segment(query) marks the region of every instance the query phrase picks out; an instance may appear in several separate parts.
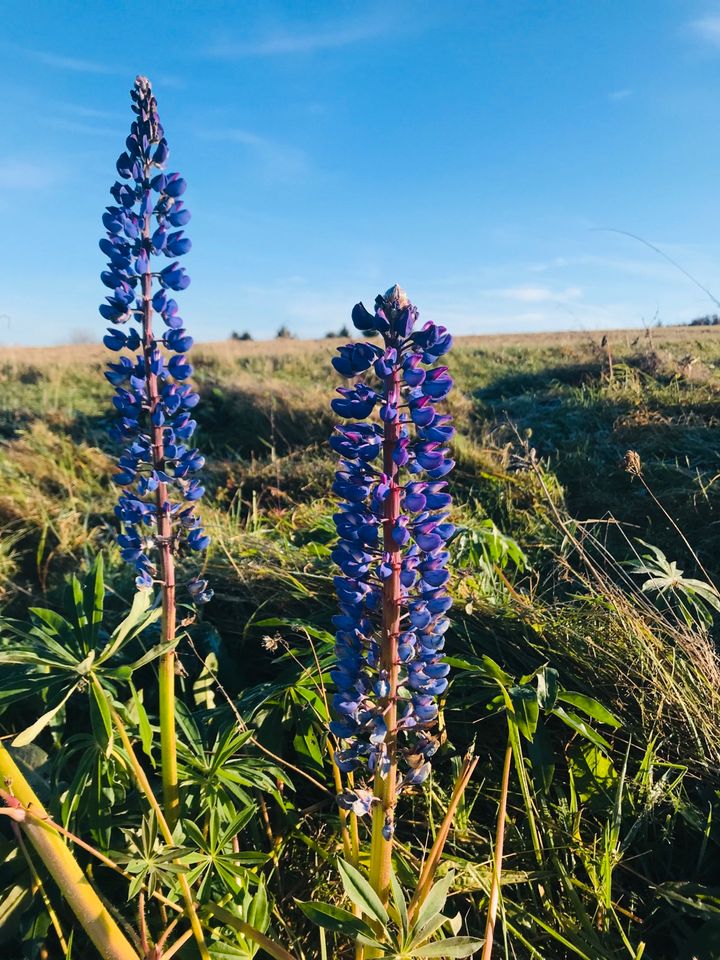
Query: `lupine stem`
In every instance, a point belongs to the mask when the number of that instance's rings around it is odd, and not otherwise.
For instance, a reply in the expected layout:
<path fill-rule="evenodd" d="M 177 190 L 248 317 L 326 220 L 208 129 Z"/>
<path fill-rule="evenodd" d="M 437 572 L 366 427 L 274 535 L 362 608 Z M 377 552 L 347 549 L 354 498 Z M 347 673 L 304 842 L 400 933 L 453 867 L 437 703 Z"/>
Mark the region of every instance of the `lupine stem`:
<path fill-rule="evenodd" d="M 398 286 L 377 297 L 374 318 L 359 302 L 352 311 L 353 324 L 362 331 L 379 330 L 385 345 L 353 342 L 339 349 L 332 366 L 344 377 L 351 380 L 372 368 L 381 388 L 357 380 L 352 387 L 340 387 L 331 407 L 342 418 L 361 422 L 338 427 L 330 442 L 341 457 L 333 489 L 343 500 L 334 519 L 340 540 L 331 555 L 343 574 L 335 579 L 341 611 L 335 618 L 337 667 L 330 674 L 337 687 L 331 732 L 347 745 L 335 751 L 335 762 L 343 773 L 365 772 L 374 782 L 348 780 L 348 789 L 338 797 L 339 806 L 358 816 L 372 815 L 369 881 L 382 902 L 388 903 L 392 877 L 392 852 L 397 798 L 401 790 L 420 785 L 431 771 L 430 760 L 440 743 L 431 731 L 438 717 L 437 697 L 447 689 L 450 666 L 443 662 L 444 636 L 450 622 L 444 615 L 453 603 L 446 591 L 448 552 L 445 545 L 455 530 L 444 511 L 451 503 L 444 478 L 454 465 L 445 446 L 455 434 L 448 415 L 437 413 L 433 403 L 446 397 L 453 385 L 446 366 L 433 366 L 449 349 L 453 340 L 444 328 L 429 322 L 415 330 L 418 312 Z M 362 422 L 377 408 L 381 422 Z M 369 465 L 382 454 L 382 470 Z M 378 957 L 377 948 L 368 947 L 366 957 Z"/>
<path fill-rule="evenodd" d="M 25 813 L 31 819 L 39 822 L 55 832 L 59 836 L 67 838 L 96 858 L 105 866 L 129 881 L 133 877 L 98 850 L 48 817 L 46 813 L 38 814 L 18 803 L 18 809 Z M 232 926 L 279 960 L 296 960 L 281 945 L 277 944 L 260 931 L 245 921 L 236 918 L 228 925 Z M 168 898 L 157 889 L 150 892 L 145 887 L 146 892 L 164 906 L 180 914 L 185 914 L 183 907 Z M 163 959 L 175 952 L 194 933 L 192 929 L 185 934 L 169 949 L 162 952 Z M 218 911 L 224 915 L 231 915 L 220 906 L 210 903 L 203 911 L 210 917 Z M 9 796 L 0 791 L 0 797 L 7 802 Z M 212 930 L 206 918 L 205 925 L 208 930 Z"/>
<path fill-rule="evenodd" d="M 370 870 L 370 882 L 383 902 L 387 902 L 390 889 L 392 846 L 392 837 L 386 838 L 386 823 L 393 820 L 396 801 L 397 779 L 397 750 L 398 637 L 400 632 L 401 602 L 401 553 L 392 536 L 395 522 L 400 514 L 400 487 L 398 482 L 399 468 L 393 458 L 398 438 L 399 426 L 397 419 L 384 423 L 383 454 L 383 469 L 388 478 L 389 494 L 385 506 L 383 540 L 392 573 L 383 583 L 382 639 L 379 669 L 387 673 L 389 691 L 382 705 L 387 729 L 386 745 L 388 768 L 385 772 L 379 763 L 374 783 L 374 795 L 377 801 L 373 808 Z M 384 382 L 385 401 L 397 404 L 399 399 L 400 374 L 397 368 Z"/>
<path fill-rule="evenodd" d="M 122 932 L 86 877 L 70 850 L 58 833 L 41 821 L 48 816 L 36 795 L 4 746 L 0 742 L 0 778 L 11 797 L 16 798 L 20 805 L 33 811 L 34 816 L 21 820 L 21 828 L 31 843 L 58 887 L 63 897 L 104 960 L 138 960 L 138 954 Z"/>
<path fill-rule="evenodd" d="M 159 828 L 165 842 L 169 846 L 174 846 L 172 831 L 156 798 L 144 770 L 137 757 L 122 719 L 113 705 L 109 702 L 109 707 L 113 724 L 118 732 L 120 739 L 127 754 L 138 786 L 146 798 L 156 816 Z M 198 948 L 201 960 L 210 960 L 210 956 L 195 906 L 190 886 L 185 876 L 182 872 L 177 876 L 185 904 L 186 911 Z M 99 684 L 95 679 L 99 695 L 104 696 Z"/>
<path fill-rule="evenodd" d="M 159 710 L 164 811 L 171 830 L 179 819 L 179 800 L 175 713 L 175 650 L 170 648 L 161 659 L 159 669 Z M 166 482 L 159 482 L 156 492 L 156 510 L 159 552 L 159 567 L 162 595 L 162 643 L 166 644 L 174 642 L 176 633 L 175 568 L 172 546 L 172 526 Z M 151 357 L 155 347 L 152 332 L 152 274 L 148 260 L 148 268 L 142 278 L 143 290 L 143 351 L 147 376 L 149 411 L 151 418 L 151 446 L 153 469 L 162 473 L 165 469 L 163 427 L 152 423 L 152 415 L 159 403 L 157 375 L 152 371 Z M 142 237 L 149 239 L 151 234 L 151 214 L 147 213 L 144 219 Z M 149 163 L 146 167 L 146 177 L 150 172 Z"/>
<path fill-rule="evenodd" d="M 64 935 L 59 919 L 41 878 L 37 870 L 23 838 L 21 830 L 17 823 L 12 823 L 13 832 L 30 872 L 33 882 L 32 893 L 39 892 L 51 922 L 59 941 L 63 956 L 67 957 L 69 952 L 68 943 Z"/>
<path fill-rule="evenodd" d="M 112 324 L 103 342 L 113 353 L 127 349 L 136 355 L 109 364 L 105 376 L 117 389 L 113 401 L 119 416 L 110 433 L 126 444 L 113 480 L 123 489 L 115 513 L 125 526 L 118 538 L 123 557 L 136 566 L 138 588 L 149 589 L 159 582 L 162 593 L 162 640 L 166 648 L 159 667 L 159 703 L 164 813 L 172 830 L 180 815 L 175 718 L 176 556 L 182 547 L 203 552 L 210 543 L 194 510 L 204 489 L 193 475 L 202 468 L 205 458 L 187 444 L 197 425 L 190 415 L 199 398 L 187 382 L 193 371 L 184 355 L 194 344 L 178 314 L 178 305 L 168 292 L 186 289 L 191 280 L 177 261 L 159 270 L 155 257 L 183 257 L 191 248 L 190 240 L 172 227 L 183 227 L 191 217 L 182 199 L 187 184 L 177 173 L 163 174 L 169 152 L 149 80 L 138 75 L 131 96 L 136 117 L 116 166 L 120 179 L 110 189 L 116 204 L 107 207 L 102 219 L 108 233 L 99 244 L 110 260 L 100 279 L 113 292 L 100 307 L 100 314 Z M 186 585 L 195 603 L 207 603 L 213 594 L 206 582 L 196 577 Z M 140 325 L 124 333 L 118 328 L 130 321 Z M 152 328 L 158 319 L 168 328 L 162 333 Z"/>

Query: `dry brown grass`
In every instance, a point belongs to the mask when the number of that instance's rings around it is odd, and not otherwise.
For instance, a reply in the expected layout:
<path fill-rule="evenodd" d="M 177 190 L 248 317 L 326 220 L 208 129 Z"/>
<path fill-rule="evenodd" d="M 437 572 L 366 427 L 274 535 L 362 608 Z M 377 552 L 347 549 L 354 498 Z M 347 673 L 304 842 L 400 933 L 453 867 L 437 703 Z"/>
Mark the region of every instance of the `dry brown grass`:
<path fill-rule="evenodd" d="M 605 336 L 611 349 L 619 353 L 646 348 L 660 350 L 695 341 L 700 345 L 711 343 L 720 347 L 720 327 L 669 326 L 665 327 L 583 331 L 569 331 L 526 333 L 496 333 L 455 337 L 458 347 L 470 349 L 496 350 L 507 348 L 543 349 L 549 347 L 560 350 L 571 349 L 580 353 L 595 353 Z M 313 353 L 329 357 L 346 338 L 302 339 L 279 338 L 270 340 L 238 341 L 230 340 L 202 342 L 196 345 L 193 354 L 196 360 L 208 359 L 231 363 L 242 358 L 272 355 L 285 358 L 306 356 Z M 0 348 L 0 361 L 4 376 L 12 376 L 15 364 L 15 374 L 33 364 L 40 365 L 56 364 L 63 367 L 74 364 L 103 364 L 109 352 L 100 344 L 39 347 L 12 346 Z"/>

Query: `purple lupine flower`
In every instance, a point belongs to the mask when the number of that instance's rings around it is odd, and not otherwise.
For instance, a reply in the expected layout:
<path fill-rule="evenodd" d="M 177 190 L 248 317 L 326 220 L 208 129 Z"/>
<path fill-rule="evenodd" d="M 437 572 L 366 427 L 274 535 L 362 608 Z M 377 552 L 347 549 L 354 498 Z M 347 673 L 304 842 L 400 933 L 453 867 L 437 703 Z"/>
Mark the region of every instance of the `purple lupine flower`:
<path fill-rule="evenodd" d="M 452 339 L 444 328 L 429 322 L 417 330 L 418 311 L 397 286 L 376 299 L 374 316 L 359 303 L 351 315 L 357 329 L 380 331 L 385 345 L 354 343 L 340 348 L 332 364 L 348 379 L 372 370 L 376 381 L 339 388 L 331 407 L 343 418 L 362 421 L 377 410 L 377 419 L 339 426 L 329 442 L 341 457 L 333 490 L 343 501 L 334 517 L 339 539 L 332 556 L 342 575 L 334 578 L 341 612 L 332 619 L 336 628 L 336 666 L 331 675 L 335 684 L 333 732 L 343 743 L 334 758 L 341 772 L 358 772 L 361 785 L 339 797 L 340 806 L 360 814 L 372 812 L 373 800 L 384 804 L 383 836 L 392 836 L 394 796 L 405 786 L 418 785 L 427 777 L 438 742 L 432 731 L 438 714 L 437 698 L 447 690 L 449 667 L 443 660 L 444 636 L 448 628 L 447 543 L 455 531 L 446 511 L 451 501 L 444 478 L 454 465 L 446 445 L 454 435 L 450 417 L 437 411 L 434 404 L 448 395 L 453 383 L 446 367 L 435 364 L 450 348 Z M 362 774 L 393 778 L 391 788 L 371 793 L 362 783 Z"/>
<path fill-rule="evenodd" d="M 138 76 L 131 94 L 134 122 L 116 166 L 120 179 L 110 189 L 116 205 L 107 207 L 102 219 L 108 234 L 99 243 L 109 262 L 100 279 L 111 292 L 99 309 L 101 316 L 112 323 L 103 342 L 113 352 L 128 350 L 135 356 L 121 356 L 118 362 L 109 363 L 105 376 L 116 389 L 114 403 L 118 416 L 111 429 L 111 437 L 126 444 L 113 479 L 122 489 L 115 512 L 125 528 L 118 538 L 124 559 L 136 566 L 138 587 L 150 587 L 157 578 L 174 591 L 174 558 L 182 543 L 195 550 L 204 551 L 210 542 L 194 509 L 204 489 L 193 476 L 204 464 L 204 457 L 188 444 L 197 425 L 190 415 L 199 398 L 187 381 L 194 370 L 185 355 L 193 343 L 178 314 L 178 302 L 168 293 L 185 289 L 191 280 L 176 260 L 190 250 L 191 243 L 181 228 L 191 216 L 180 197 L 187 186 L 179 174 L 162 172 L 170 153 L 148 78 Z M 195 579 L 187 585 L 194 602 L 206 603 L 213 595 L 205 580 Z M 164 332 L 153 331 L 153 317 L 157 314 L 166 328 Z M 166 266 L 159 258 L 172 260 Z"/>

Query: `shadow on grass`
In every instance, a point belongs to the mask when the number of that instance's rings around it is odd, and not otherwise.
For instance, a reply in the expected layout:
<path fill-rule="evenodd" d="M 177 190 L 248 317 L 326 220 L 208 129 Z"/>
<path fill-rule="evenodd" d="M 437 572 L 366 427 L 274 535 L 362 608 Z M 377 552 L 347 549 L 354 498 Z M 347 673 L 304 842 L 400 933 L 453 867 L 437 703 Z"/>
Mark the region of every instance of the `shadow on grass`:
<path fill-rule="evenodd" d="M 714 545 L 720 512 L 720 414 L 712 385 L 685 382 L 661 370 L 652 375 L 638 367 L 629 380 L 608 381 L 601 364 L 570 364 L 534 374 L 519 373 L 501 377 L 476 393 L 476 414 L 493 446 L 532 447 L 563 487 L 569 512 L 582 521 L 612 516 L 628 526 L 628 532 L 663 547 L 671 557 L 687 560 L 687 549 L 673 525 L 653 501 L 641 482 L 626 471 L 623 458 L 629 449 L 639 453 L 647 483 L 710 569 L 720 570 Z"/>

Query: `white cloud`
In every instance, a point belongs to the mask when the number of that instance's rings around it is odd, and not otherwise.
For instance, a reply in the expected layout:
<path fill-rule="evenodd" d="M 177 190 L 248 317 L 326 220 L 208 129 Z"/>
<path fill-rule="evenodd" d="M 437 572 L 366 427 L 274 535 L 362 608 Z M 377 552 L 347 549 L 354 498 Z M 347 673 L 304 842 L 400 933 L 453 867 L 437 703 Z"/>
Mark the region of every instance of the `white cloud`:
<path fill-rule="evenodd" d="M 689 25 L 691 30 L 697 37 L 714 46 L 720 47 L 720 16 L 716 15 L 710 15 L 708 16 L 691 21 Z"/>
<path fill-rule="evenodd" d="M 122 126 L 113 127 L 94 124 L 90 122 L 84 122 L 61 117 L 45 117 L 41 120 L 51 128 L 70 133 L 75 133 L 80 135 L 97 136 L 113 136 L 118 137 L 123 130 Z"/>
<path fill-rule="evenodd" d="M 67 114 L 87 119 L 120 120 L 124 120 L 124 116 L 118 113 L 114 113 L 106 110 L 89 107 L 83 104 L 79 104 L 67 101 L 54 101 L 53 106 L 57 109 Z"/>
<path fill-rule="evenodd" d="M 632 95 L 634 91 L 629 88 L 625 88 L 612 91 L 608 94 L 608 98 L 612 101 L 620 101 L 626 99 Z"/>
<path fill-rule="evenodd" d="M 200 130 L 196 133 L 204 139 L 240 145 L 251 150 L 259 162 L 264 173 L 272 180 L 293 180 L 307 172 L 310 166 L 307 155 L 302 149 L 286 144 L 276 142 L 250 131 L 238 128 L 229 127 L 215 130 Z"/>
<path fill-rule="evenodd" d="M 35 50 L 26 52 L 32 57 L 45 65 L 74 72 L 109 75 L 118 74 L 118 68 L 99 62 L 53 54 Z"/>
<path fill-rule="evenodd" d="M 220 59 L 230 59 L 246 57 L 257 57 L 299 54 L 310 54 L 320 51 L 340 48 L 353 45 L 373 39 L 385 31 L 387 25 L 384 20 L 379 20 L 336 26 L 320 26 L 313 30 L 293 29 L 282 29 L 251 40 L 238 40 L 226 38 L 217 41 L 205 50 L 207 56 Z"/>
<path fill-rule="evenodd" d="M 577 299 L 582 297 L 582 289 L 577 287 L 568 287 L 562 290 L 556 290 L 546 287 L 522 286 L 486 291 L 486 295 L 501 297 L 505 299 L 526 303 L 564 302 Z"/>
<path fill-rule="evenodd" d="M 31 49 L 21 49 L 20 52 L 40 63 L 49 67 L 76 73 L 95 75 L 131 77 L 132 75 L 125 66 L 57 54 Z M 155 86 L 182 88 L 186 82 L 178 76 L 163 74 L 156 78 L 157 82 Z M 100 114 L 99 110 L 92 113 Z"/>
<path fill-rule="evenodd" d="M 17 159 L 0 161 L 0 190 L 6 191 L 13 190 L 33 190 L 42 189 L 50 186 L 58 180 L 58 171 L 48 165 L 36 162 Z"/>

